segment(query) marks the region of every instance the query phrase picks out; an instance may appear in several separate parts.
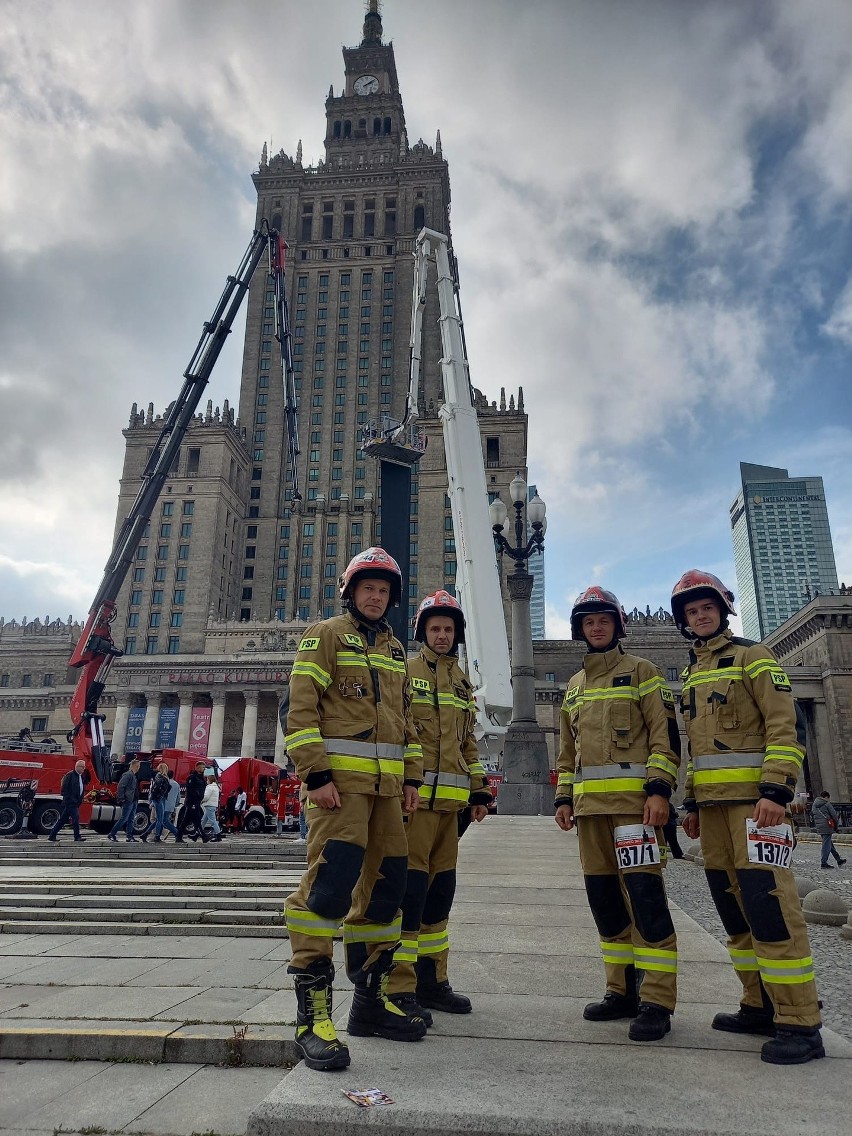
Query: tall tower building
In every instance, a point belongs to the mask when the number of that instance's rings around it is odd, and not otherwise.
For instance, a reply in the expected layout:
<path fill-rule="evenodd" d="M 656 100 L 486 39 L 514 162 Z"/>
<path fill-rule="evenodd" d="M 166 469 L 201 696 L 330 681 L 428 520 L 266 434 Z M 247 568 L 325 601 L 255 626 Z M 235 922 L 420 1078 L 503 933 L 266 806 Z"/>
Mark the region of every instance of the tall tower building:
<path fill-rule="evenodd" d="M 734 553 L 744 634 L 753 639 L 763 639 L 816 595 L 837 592 L 838 582 L 823 484 L 821 477 L 790 478 L 787 469 L 740 463 L 742 488 L 730 508 Z"/>
<path fill-rule="evenodd" d="M 530 557 L 528 564 L 528 569 L 534 580 L 530 604 L 530 615 L 533 640 L 542 640 L 546 639 L 545 628 L 545 552 L 543 551 Z M 527 500 L 531 501 L 537 494 L 537 485 L 529 485 Z"/>

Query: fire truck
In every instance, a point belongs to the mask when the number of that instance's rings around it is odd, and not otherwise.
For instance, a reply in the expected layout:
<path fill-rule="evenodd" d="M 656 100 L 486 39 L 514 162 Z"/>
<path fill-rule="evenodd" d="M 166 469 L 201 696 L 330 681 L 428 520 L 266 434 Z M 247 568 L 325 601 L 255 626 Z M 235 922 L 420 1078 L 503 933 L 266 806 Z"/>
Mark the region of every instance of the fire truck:
<path fill-rule="evenodd" d="M 112 759 L 104 734 L 104 715 L 97 710 L 112 664 L 124 653 L 113 641 L 111 630 L 118 594 L 131 566 L 140 541 L 195 414 L 214 367 L 262 258 L 267 257 L 269 284 L 275 293 L 276 338 L 280 346 L 289 467 L 293 499 L 299 500 L 296 461 L 299 452 L 295 394 L 285 282 L 286 241 L 265 222 L 254 233 L 234 276 L 230 276 L 185 371 L 182 389 L 170 408 L 144 471 L 139 492 L 116 537 L 102 581 L 68 666 L 80 671 L 70 706 L 72 728 L 66 737 L 72 753 L 64 753 L 61 746 L 20 739 L 0 739 L 0 836 L 15 835 L 27 821 L 31 833 L 48 832 L 59 815 L 61 778 L 81 759 L 86 762 L 86 795 L 80 819 L 101 831 L 108 831 L 118 813 L 115 801 L 117 784 L 125 765 Z M 142 762 L 139 787 L 144 791 L 154 763 L 165 759 L 180 782 L 199 759 L 198 754 L 168 749 L 138 756 Z M 150 821 L 146 805 L 137 810 L 136 828 L 144 832 Z"/>
<path fill-rule="evenodd" d="M 278 798 L 282 769 L 272 763 L 259 758 L 220 758 L 216 764 L 220 774 L 221 806 L 233 792 L 246 791 L 247 805 L 242 827 L 246 833 L 255 834 L 275 830 L 277 824 Z M 288 784 L 287 801 L 288 816 L 297 818 L 299 781 L 295 780 Z"/>

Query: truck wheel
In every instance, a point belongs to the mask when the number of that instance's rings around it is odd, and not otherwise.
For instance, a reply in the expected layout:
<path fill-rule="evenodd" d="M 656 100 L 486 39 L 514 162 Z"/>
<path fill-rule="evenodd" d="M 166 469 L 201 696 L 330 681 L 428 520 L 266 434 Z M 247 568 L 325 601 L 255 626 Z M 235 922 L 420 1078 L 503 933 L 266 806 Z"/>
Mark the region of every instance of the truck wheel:
<path fill-rule="evenodd" d="M 248 813 L 245 819 L 244 826 L 244 832 L 255 835 L 264 831 L 265 826 L 263 817 L 258 812 Z"/>
<path fill-rule="evenodd" d="M 62 807 L 60 802 L 49 802 L 33 810 L 30 822 L 30 827 L 34 833 L 45 835 L 49 834 L 59 817 Z"/>
<path fill-rule="evenodd" d="M 133 831 L 135 836 L 141 836 L 146 834 L 153 828 L 154 824 L 152 817 L 152 810 L 145 806 L 138 806 L 134 818 Z"/>
<path fill-rule="evenodd" d="M 16 802 L 9 800 L 0 801 L 0 836 L 10 836 L 16 834 L 21 828 L 23 821 L 23 812 L 20 806 Z"/>

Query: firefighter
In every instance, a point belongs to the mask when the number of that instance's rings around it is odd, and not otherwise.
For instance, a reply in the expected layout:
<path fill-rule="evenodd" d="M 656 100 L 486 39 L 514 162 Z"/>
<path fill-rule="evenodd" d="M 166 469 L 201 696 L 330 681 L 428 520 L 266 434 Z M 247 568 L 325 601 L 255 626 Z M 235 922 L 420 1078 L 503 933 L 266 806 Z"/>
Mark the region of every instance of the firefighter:
<path fill-rule="evenodd" d="M 456 660 L 458 645 L 464 642 L 465 618 L 457 600 L 442 589 L 422 600 L 413 623 L 414 638 L 422 645 L 418 656 L 409 662 L 412 714 L 423 752 L 424 783 L 420 788 L 420 808 L 407 819 L 408 871 L 406 892 L 402 907 L 402 935 L 388 989 L 394 1004 L 432 1024 L 430 1009 L 459 1014 L 471 1012 L 471 1000 L 453 990 L 446 971 L 449 952 L 448 920 L 456 886 L 460 811 L 470 808 L 472 821 L 480 822 L 485 818 L 492 795 L 479 755 L 474 731 L 476 711 L 472 687 Z"/>
<path fill-rule="evenodd" d="M 401 603 L 402 579 L 398 565 L 383 549 L 373 547 L 353 557 L 338 583 L 345 613 L 309 627 L 299 645 L 290 679 L 288 697 L 281 709 L 287 749 L 302 783 L 310 818 L 306 871 L 297 890 L 286 901 L 285 916 L 293 952 L 289 972 L 293 974 L 298 1002 L 296 1044 L 308 1067 L 325 1071 L 349 1065 L 349 1048 L 338 1038 L 332 1021 L 333 939 L 342 924 L 347 973 L 355 988 L 348 1026 L 349 1034 L 415 1042 L 427 1033 L 423 1019 L 410 1016 L 387 999 L 386 987 L 400 935 L 400 909 L 406 885 L 407 852 L 403 815 L 417 809 L 422 778 L 422 751 L 411 720 L 405 651 L 384 618 L 389 607 Z"/>
<path fill-rule="evenodd" d="M 734 636 L 728 626 L 728 615 L 735 615 L 733 594 L 711 573 L 691 569 L 675 584 L 671 612 L 680 631 L 692 644 L 684 677 L 682 707 L 690 748 L 684 804 L 688 812 L 682 825 L 688 837 L 700 838 L 710 892 L 727 934 L 730 957 L 744 989 L 738 1012 L 717 1014 L 711 1025 L 718 1030 L 767 1036 L 760 1057 L 771 1064 L 798 1064 L 824 1056 L 819 1007 L 807 933 L 790 864 L 792 833 L 788 807 L 793 799 L 804 756 L 789 679 L 767 646 Z M 762 840 L 754 828 L 782 827 Z"/>
<path fill-rule="evenodd" d="M 600 937 L 607 987 L 602 1001 L 586 1005 L 583 1017 L 594 1022 L 632 1018 L 627 1036 L 634 1041 L 659 1041 L 670 1029 L 670 1017 L 676 1005 L 677 944 L 662 877 L 662 826 L 669 816 L 669 799 L 677 781 L 681 749 L 673 696 L 658 669 L 649 661 L 625 652 L 620 642 L 627 634 L 626 616 L 615 594 L 595 585 L 580 593 L 571 611 L 572 638 L 585 640 L 588 648 L 581 671 L 570 679 L 561 712 L 561 743 L 555 804 L 557 824 L 566 832 L 578 824 L 579 850 L 588 900 Z"/>

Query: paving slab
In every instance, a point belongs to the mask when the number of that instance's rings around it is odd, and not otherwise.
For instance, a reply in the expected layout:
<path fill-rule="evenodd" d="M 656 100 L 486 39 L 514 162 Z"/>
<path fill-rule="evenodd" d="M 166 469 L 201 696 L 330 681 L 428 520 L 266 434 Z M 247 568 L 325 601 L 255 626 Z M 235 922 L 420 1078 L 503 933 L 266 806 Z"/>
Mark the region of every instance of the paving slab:
<path fill-rule="evenodd" d="M 261 990 L 249 990 L 238 988 L 220 988 L 196 992 L 187 987 L 182 998 L 173 1002 L 169 1007 L 153 1014 L 159 1020 L 174 1020 L 219 1023 L 240 1020 L 242 1014 L 267 998 L 268 992 Z"/>
<path fill-rule="evenodd" d="M 140 1114 L 123 1128 L 125 1132 L 136 1132 L 170 1136 L 174 1133 L 215 1133 L 219 1136 L 234 1136 L 245 1132 L 247 1118 L 253 1102 L 260 1100 L 280 1082 L 283 1070 L 259 1068 L 223 1069 L 205 1067 L 196 1071 L 176 1088 Z"/>
<path fill-rule="evenodd" d="M 104 1067 L 101 1062 L 83 1062 L 23 1061 L 0 1060 L 0 1128 L 5 1136 L 26 1118 L 45 1105 L 65 1095 L 103 1071 Z M 67 1118 L 64 1127 L 70 1127 Z"/>
<path fill-rule="evenodd" d="M 205 992 L 200 989 L 185 987 L 161 987 L 146 989 L 126 987 L 71 987 L 52 987 L 45 993 L 41 992 L 37 1004 L 39 1016 L 46 1019 L 85 1018 L 97 1019 L 148 1020 Z M 0 1016 L 5 1026 L 8 1019 L 18 1017 L 32 1018 L 32 1012 L 10 1009 Z M 195 1014 L 181 1015 L 181 1020 L 195 1018 Z M 28 995 L 33 998 L 30 988 Z"/>

